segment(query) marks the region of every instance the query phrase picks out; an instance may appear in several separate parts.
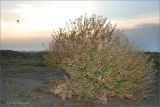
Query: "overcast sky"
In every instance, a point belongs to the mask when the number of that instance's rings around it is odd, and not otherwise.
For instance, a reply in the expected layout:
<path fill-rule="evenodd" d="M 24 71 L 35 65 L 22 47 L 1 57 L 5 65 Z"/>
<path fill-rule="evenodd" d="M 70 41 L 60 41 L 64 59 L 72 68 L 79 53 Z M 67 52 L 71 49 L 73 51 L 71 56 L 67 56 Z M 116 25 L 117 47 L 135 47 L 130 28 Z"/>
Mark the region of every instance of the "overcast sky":
<path fill-rule="evenodd" d="M 53 30 L 64 26 L 66 22 L 70 19 L 74 19 L 86 13 L 89 15 L 94 14 L 98 15 L 102 15 L 108 18 L 112 23 L 116 23 L 118 28 L 123 29 L 131 41 L 134 41 L 137 46 L 142 50 L 147 51 L 160 51 L 160 29 L 159 16 L 160 0 L 154 0 L 150 1 L 146 0 L 138 1 L 139 0 L 132 1 L 126 0 L 128 1 L 1 1 L 1 49 L 6 49 L 24 51 L 39 51 L 47 49 L 49 40 L 51 39 L 51 34 Z M 19 23 L 16 22 L 17 18 L 21 22 Z"/>

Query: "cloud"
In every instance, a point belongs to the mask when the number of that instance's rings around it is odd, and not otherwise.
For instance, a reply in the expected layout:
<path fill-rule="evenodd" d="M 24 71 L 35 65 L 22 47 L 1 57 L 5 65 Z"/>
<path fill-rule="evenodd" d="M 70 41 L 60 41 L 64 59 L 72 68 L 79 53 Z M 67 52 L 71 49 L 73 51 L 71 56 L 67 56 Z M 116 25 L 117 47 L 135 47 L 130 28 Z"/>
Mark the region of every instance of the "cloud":
<path fill-rule="evenodd" d="M 159 51 L 160 53 L 160 31 L 159 33 L 160 25 L 158 24 L 144 24 L 136 28 L 128 29 L 124 29 L 124 31 L 128 38 L 136 44 L 140 50 L 147 51 Z M 7 49 L 23 51 L 36 51 L 43 50 L 47 49 L 48 45 L 48 43 L 50 40 L 51 36 L 47 37 L 41 38 L 35 38 L 14 40 L 5 40 L 1 41 L 1 49 Z"/>
<path fill-rule="evenodd" d="M 117 24 L 117 28 L 124 30 L 125 33 L 131 41 L 132 41 L 137 45 L 140 50 L 147 51 L 159 51 L 160 53 L 160 33 L 159 28 L 160 30 L 160 25 L 159 16 L 146 15 L 142 15 L 140 16 L 136 16 L 133 18 L 119 18 L 112 20 L 114 21 L 112 22 Z"/>
<path fill-rule="evenodd" d="M 2 15 L 1 20 L 1 48 L 5 49 L 20 50 L 30 50 L 28 49 L 34 50 L 38 50 L 43 49 L 42 43 L 46 41 L 47 42 L 50 38 L 50 33 L 52 33 L 52 30 L 58 27 L 64 26 L 65 22 L 69 20 L 70 19 L 74 19 L 87 10 L 88 13 L 92 13 L 95 9 L 98 11 L 97 14 L 102 13 L 104 13 L 106 9 L 104 8 L 96 7 L 96 2 L 94 6 L 90 1 L 86 2 L 72 2 L 74 3 L 68 2 L 56 2 L 58 1 L 50 2 L 38 2 L 39 5 L 37 5 L 37 2 L 28 3 L 24 3 L 24 1 L 22 2 L 15 2 L 14 6 L 12 1 L 9 5 L 8 4 L 8 2 L 2 5 L 4 7 L 1 11 Z M 139 47 L 139 48 L 143 50 L 160 51 L 159 47 L 160 45 L 160 39 L 159 34 L 160 36 L 159 27 L 160 29 L 159 20 L 159 14 L 154 14 L 150 14 L 138 16 L 135 16 L 139 13 L 133 14 L 132 13 L 132 17 L 128 14 L 124 16 L 123 15 L 120 11 L 115 9 L 117 11 L 110 11 L 110 13 L 112 13 L 116 14 L 116 18 L 112 20 L 113 23 L 117 23 L 117 27 L 121 29 L 124 29 L 130 40 L 135 42 Z M 21 23 L 17 24 L 17 21 L 16 23 L 17 18 L 20 19 Z M 119 16 L 123 17 L 124 18 L 118 18 Z M 10 8 L 6 6 L 10 6 L 12 6 Z M 118 5 L 113 4 L 116 6 Z M 139 11 L 138 9 L 136 12 Z"/>
<path fill-rule="evenodd" d="M 125 29 L 132 29 L 142 26 L 140 25 L 149 24 L 159 24 L 159 16 L 147 16 L 143 15 L 145 16 L 137 16 L 133 18 L 118 18 L 113 20 L 113 23 L 116 23 L 118 28 Z"/>
<path fill-rule="evenodd" d="M 160 33 L 159 28 L 160 30 L 160 24 L 143 24 L 139 26 L 140 27 L 129 29 L 124 29 L 125 34 L 126 34 L 131 41 L 135 42 L 135 43 L 139 48 L 140 49 L 146 51 L 159 51 L 160 53 Z"/>
<path fill-rule="evenodd" d="M 48 39 L 46 38 L 37 38 L 33 39 L 19 40 L 5 40 L 1 41 L 1 50 L 9 50 L 24 51 L 41 51 L 45 50 L 44 51 L 48 49 L 48 42 L 50 41 L 48 37 Z"/>
<path fill-rule="evenodd" d="M 17 2 L 17 4 L 13 7 L 9 9 L 2 9 L 2 16 L 1 20 L 6 24 L 13 27 L 15 24 L 14 22 L 18 19 L 22 20 L 23 24 L 23 28 L 24 27 L 28 29 L 31 28 L 33 31 L 32 27 L 34 27 L 34 29 L 41 30 L 52 30 L 53 28 L 55 29 L 64 26 L 66 21 L 70 20 L 68 19 L 73 19 L 86 12 L 86 13 L 90 13 L 92 10 L 92 5 L 91 7 L 92 2 L 90 1 L 49 1 L 45 2 L 41 1 L 42 2 L 30 2 L 26 3 L 22 2 Z"/>

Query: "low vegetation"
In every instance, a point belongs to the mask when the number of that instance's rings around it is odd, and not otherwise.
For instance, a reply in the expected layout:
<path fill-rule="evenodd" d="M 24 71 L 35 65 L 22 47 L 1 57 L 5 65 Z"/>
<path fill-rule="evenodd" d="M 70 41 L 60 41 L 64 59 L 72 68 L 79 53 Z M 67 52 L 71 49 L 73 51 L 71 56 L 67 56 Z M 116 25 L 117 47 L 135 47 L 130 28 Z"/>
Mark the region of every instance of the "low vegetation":
<path fill-rule="evenodd" d="M 32 66 L 36 67 L 37 65 L 37 67 L 42 66 L 46 66 L 46 64 L 44 60 L 43 55 L 47 52 L 22 52 L 7 50 L 0 50 L 0 66 L 7 66 L 11 65 L 12 66 L 17 65 L 21 67 L 24 66 Z"/>
<path fill-rule="evenodd" d="M 46 61 L 52 66 L 58 69 L 64 69 L 70 75 L 70 79 L 68 79 L 62 83 L 60 81 L 59 85 L 50 89 L 50 92 L 56 94 L 64 99 L 70 98 L 74 97 L 79 100 L 84 99 L 82 100 L 88 102 L 103 103 L 107 103 L 108 98 L 112 96 L 117 96 L 121 98 L 127 98 L 133 101 L 139 101 L 145 96 L 149 94 L 147 94 L 151 89 L 152 83 L 154 78 L 153 61 L 149 59 L 149 55 L 139 51 L 134 44 L 129 41 L 123 32 L 118 29 L 110 23 L 107 19 L 100 16 L 93 15 L 90 17 L 84 16 L 78 17 L 75 21 L 71 21 L 64 27 L 53 33 L 52 37 L 52 41 L 50 42 L 48 52 L 45 57 Z"/>
<path fill-rule="evenodd" d="M 158 52 L 146 52 L 146 54 L 150 56 L 149 59 L 151 61 L 153 61 L 154 65 L 154 67 L 159 73 L 160 69 L 160 53 Z"/>

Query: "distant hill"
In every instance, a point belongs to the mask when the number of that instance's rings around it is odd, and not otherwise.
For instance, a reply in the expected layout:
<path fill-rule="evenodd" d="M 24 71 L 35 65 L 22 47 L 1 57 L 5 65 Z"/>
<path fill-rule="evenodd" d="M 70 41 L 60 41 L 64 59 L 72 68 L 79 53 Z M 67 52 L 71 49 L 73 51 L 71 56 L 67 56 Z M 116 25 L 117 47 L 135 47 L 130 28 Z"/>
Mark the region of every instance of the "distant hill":
<path fill-rule="evenodd" d="M 0 50 L 0 66 L 7 65 L 20 65 L 35 66 L 46 66 L 43 56 L 43 54 L 44 56 L 46 52 L 23 52 L 8 50 Z"/>
<path fill-rule="evenodd" d="M 30 57 L 39 58 L 45 54 L 47 52 L 41 51 L 43 52 L 22 52 L 18 51 L 6 50 L 0 50 L 0 56 L 4 58 L 24 58 L 25 59 Z"/>

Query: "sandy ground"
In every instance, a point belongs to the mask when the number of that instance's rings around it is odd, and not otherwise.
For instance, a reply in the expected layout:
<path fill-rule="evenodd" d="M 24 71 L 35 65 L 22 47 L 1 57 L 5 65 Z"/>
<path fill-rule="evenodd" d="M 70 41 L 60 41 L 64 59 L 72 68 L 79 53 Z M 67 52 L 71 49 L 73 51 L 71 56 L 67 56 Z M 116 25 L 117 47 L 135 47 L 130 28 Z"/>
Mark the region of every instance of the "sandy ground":
<path fill-rule="evenodd" d="M 111 98 L 106 105 L 86 104 L 82 104 L 68 100 L 62 101 L 61 98 L 56 97 L 58 96 L 53 95 L 50 93 L 48 93 L 48 89 L 54 85 L 53 83 L 44 83 L 44 81 L 56 79 L 64 79 L 65 75 L 63 72 L 54 70 L 50 68 L 46 67 L 41 67 L 39 72 L 35 72 L 31 71 L 24 72 L 17 69 L 21 69 L 17 66 L 18 67 L 13 66 L 15 67 L 7 67 L 1 68 L 0 73 L 0 80 L 1 85 L 0 86 L 1 91 L 0 94 L 0 107 L 159 107 L 160 102 L 159 100 L 160 92 L 160 88 L 159 73 L 157 73 L 157 76 L 155 81 L 155 85 L 153 93 L 154 95 L 148 98 L 137 104 L 133 103 L 128 102 L 130 101 L 120 99 L 116 97 Z"/>

